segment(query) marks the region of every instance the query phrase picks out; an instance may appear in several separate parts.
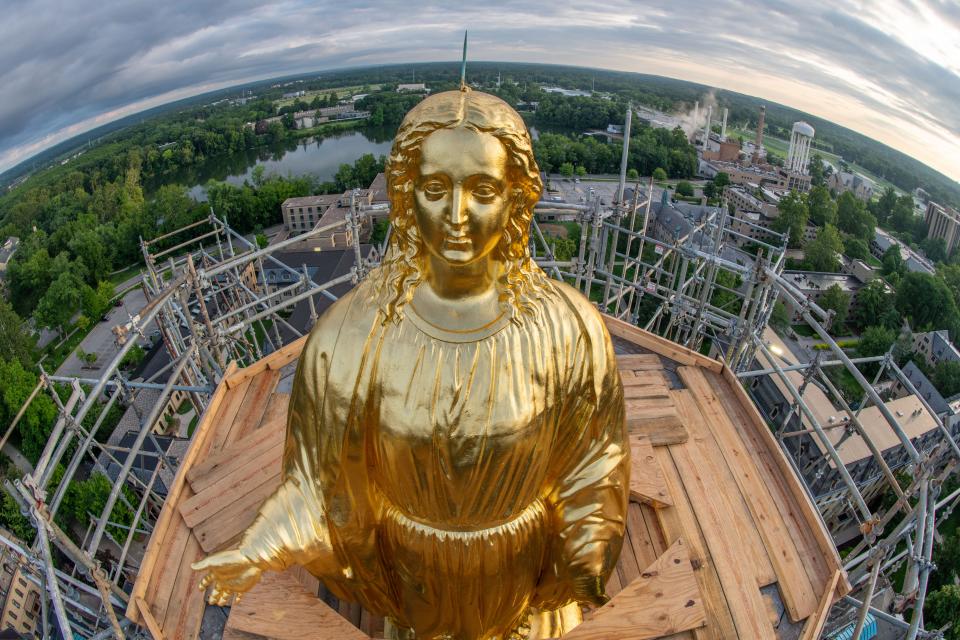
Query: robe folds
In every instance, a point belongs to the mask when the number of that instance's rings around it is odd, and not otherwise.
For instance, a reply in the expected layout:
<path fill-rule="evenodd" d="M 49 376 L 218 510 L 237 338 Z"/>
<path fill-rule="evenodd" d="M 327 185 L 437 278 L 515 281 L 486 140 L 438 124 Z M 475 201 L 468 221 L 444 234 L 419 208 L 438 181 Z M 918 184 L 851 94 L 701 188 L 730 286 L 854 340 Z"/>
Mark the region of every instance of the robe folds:
<path fill-rule="evenodd" d="M 530 609 L 549 610 L 586 598 L 614 569 L 624 536 L 629 481 L 629 458 L 622 388 L 610 339 L 598 312 L 581 294 L 563 283 L 550 280 L 530 311 L 469 333 L 451 332 L 428 322 L 408 303 L 399 321 L 387 320 L 373 300 L 369 278 L 337 302 L 316 322 L 300 358 L 291 397 L 283 464 L 284 482 L 265 503 L 241 542 L 241 551 L 264 569 L 282 570 L 297 563 L 306 567 L 335 594 L 415 630 L 417 638 L 492 639 L 508 638 Z"/>

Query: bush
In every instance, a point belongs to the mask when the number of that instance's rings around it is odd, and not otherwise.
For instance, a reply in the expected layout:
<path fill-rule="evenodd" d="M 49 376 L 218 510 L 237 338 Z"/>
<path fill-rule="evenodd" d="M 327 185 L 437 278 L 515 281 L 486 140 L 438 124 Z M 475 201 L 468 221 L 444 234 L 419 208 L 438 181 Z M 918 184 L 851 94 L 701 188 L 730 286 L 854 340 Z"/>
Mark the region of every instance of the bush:
<path fill-rule="evenodd" d="M 694 197 L 694 189 L 691 183 L 687 181 L 681 181 L 677 183 L 675 191 L 677 195 L 687 197 Z"/>

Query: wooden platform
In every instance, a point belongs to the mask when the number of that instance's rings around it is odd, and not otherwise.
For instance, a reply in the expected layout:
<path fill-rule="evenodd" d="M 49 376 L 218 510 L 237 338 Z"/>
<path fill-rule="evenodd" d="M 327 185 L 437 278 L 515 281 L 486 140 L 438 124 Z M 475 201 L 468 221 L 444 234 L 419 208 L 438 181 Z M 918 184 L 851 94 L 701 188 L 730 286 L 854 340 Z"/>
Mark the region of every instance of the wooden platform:
<path fill-rule="evenodd" d="M 612 602 L 587 614 L 585 622 L 564 637 L 574 640 L 650 639 L 816 639 L 830 605 L 850 589 L 833 545 L 816 511 L 767 428 L 732 373 L 717 362 L 617 320 L 606 319 L 617 350 L 625 392 L 633 458 L 628 528 L 621 559 L 607 586 Z M 243 370 L 230 369 L 198 426 L 195 439 L 179 471 L 146 552 L 127 614 L 158 638 L 196 638 L 205 605 L 190 564 L 209 552 L 228 547 L 251 522 L 260 504 L 278 484 L 288 396 L 276 390 L 281 368 L 298 358 L 303 339 Z M 383 638 L 383 620 L 354 604 L 338 601 L 312 576 L 298 569 L 266 576 L 230 613 L 223 638 Z"/>

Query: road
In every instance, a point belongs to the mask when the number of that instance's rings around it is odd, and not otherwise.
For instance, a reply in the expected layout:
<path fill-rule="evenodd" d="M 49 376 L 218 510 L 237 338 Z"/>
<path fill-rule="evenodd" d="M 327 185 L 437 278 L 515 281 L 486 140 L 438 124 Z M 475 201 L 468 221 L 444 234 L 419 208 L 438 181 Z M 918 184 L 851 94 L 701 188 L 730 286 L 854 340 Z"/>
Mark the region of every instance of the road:
<path fill-rule="evenodd" d="M 76 350 L 70 354 L 54 375 L 61 376 L 90 377 L 99 377 L 118 351 L 112 331 L 114 326 L 127 322 L 130 315 L 135 315 L 145 306 L 146 300 L 142 289 L 136 288 L 125 294 L 122 307 L 112 307 L 107 314 L 107 320 L 98 322 L 80 344 L 79 349 L 87 353 L 97 353 L 97 361 L 91 366 L 80 361 Z M 155 322 L 142 329 L 145 335 L 149 337 L 149 332 L 155 329 Z M 141 345 L 145 345 L 145 341 L 141 339 Z"/>

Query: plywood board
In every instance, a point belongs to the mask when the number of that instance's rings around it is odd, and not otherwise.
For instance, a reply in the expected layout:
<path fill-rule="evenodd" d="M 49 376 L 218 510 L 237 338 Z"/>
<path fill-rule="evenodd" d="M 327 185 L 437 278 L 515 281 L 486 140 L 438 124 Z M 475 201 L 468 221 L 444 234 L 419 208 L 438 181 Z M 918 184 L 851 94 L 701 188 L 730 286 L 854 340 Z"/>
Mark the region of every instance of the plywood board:
<path fill-rule="evenodd" d="M 267 572 L 262 577 L 259 583 L 231 608 L 227 628 L 283 640 L 301 640 L 305 638 L 313 638 L 319 640 L 370 640 L 367 636 L 312 594 L 308 593 L 292 574 Z"/>
<path fill-rule="evenodd" d="M 630 494 L 632 499 L 645 502 L 659 508 L 672 505 L 668 490 L 664 481 L 662 471 L 654 453 L 653 447 L 648 438 L 636 435 L 630 435 L 631 457 Z"/>
<path fill-rule="evenodd" d="M 580 625 L 563 637 L 571 640 L 641 640 L 657 638 L 703 626 L 706 621 L 703 601 L 694 576 L 686 546 L 680 538 L 652 564 L 644 569 L 639 576 L 603 607 L 593 610 Z"/>

